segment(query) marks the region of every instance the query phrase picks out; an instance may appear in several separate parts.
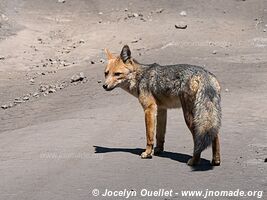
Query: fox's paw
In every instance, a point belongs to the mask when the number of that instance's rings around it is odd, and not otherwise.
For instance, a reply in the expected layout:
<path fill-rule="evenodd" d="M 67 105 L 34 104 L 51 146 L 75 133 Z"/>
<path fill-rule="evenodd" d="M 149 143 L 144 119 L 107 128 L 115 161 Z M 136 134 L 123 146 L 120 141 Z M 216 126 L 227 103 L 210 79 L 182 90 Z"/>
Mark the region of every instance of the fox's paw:
<path fill-rule="evenodd" d="M 220 166 L 220 160 L 218 159 L 213 159 L 211 164 L 214 166 Z"/>
<path fill-rule="evenodd" d="M 141 158 L 144 159 L 151 159 L 152 157 L 152 155 L 145 152 L 144 152 L 141 154 Z"/>
<path fill-rule="evenodd" d="M 158 156 L 159 155 L 165 150 L 161 147 L 155 147 L 154 150 L 154 155 Z"/>
<path fill-rule="evenodd" d="M 190 166 L 195 166 L 199 164 L 200 163 L 200 159 L 196 159 L 192 158 L 188 160 L 187 165 Z"/>

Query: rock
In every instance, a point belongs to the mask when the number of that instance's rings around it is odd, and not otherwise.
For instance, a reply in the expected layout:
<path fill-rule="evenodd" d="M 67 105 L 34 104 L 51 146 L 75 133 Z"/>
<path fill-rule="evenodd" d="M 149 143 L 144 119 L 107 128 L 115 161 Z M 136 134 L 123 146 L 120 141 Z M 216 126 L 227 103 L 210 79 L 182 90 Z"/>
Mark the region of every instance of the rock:
<path fill-rule="evenodd" d="M 215 50 L 211 53 L 213 54 L 217 54 L 217 50 Z"/>
<path fill-rule="evenodd" d="M 180 23 L 175 25 L 175 28 L 178 29 L 186 29 L 187 28 L 187 24 L 186 24 L 182 22 Z"/>
<path fill-rule="evenodd" d="M 266 163 L 267 162 L 267 158 L 265 158 L 264 162 Z"/>
<path fill-rule="evenodd" d="M 128 8 L 125 8 L 124 11 L 127 12 L 128 10 Z"/>
<path fill-rule="evenodd" d="M 138 17 L 139 15 L 140 14 L 134 13 L 133 12 L 133 17 Z"/>
<path fill-rule="evenodd" d="M 24 101 L 19 99 L 15 99 L 14 102 L 15 104 L 19 104 L 24 102 Z"/>
<path fill-rule="evenodd" d="M 102 83 L 102 80 L 98 80 L 97 83 Z"/>
<path fill-rule="evenodd" d="M 58 0 L 58 3 L 65 3 L 67 1 L 65 0 Z"/>
<path fill-rule="evenodd" d="M 81 39 L 79 41 L 80 45 L 81 43 L 85 43 L 85 40 Z"/>
<path fill-rule="evenodd" d="M 41 85 L 39 89 L 40 92 L 44 92 L 49 88 L 45 85 Z"/>
<path fill-rule="evenodd" d="M 55 93 L 57 91 L 53 88 L 50 88 L 48 91 L 48 93 Z"/>
<path fill-rule="evenodd" d="M 57 61 L 55 60 L 51 62 L 52 65 L 56 65 L 57 63 Z"/>
<path fill-rule="evenodd" d="M 165 10 L 162 8 L 158 9 L 157 8 L 156 13 L 161 13 Z"/>
<path fill-rule="evenodd" d="M 34 92 L 36 93 L 33 93 L 33 97 L 39 97 L 39 93 L 38 92 Z"/>
<path fill-rule="evenodd" d="M 0 56 L 0 60 L 4 60 L 5 58 L 5 56 Z"/>
<path fill-rule="evenodd" d="M 146 19 L 142 17 L 139 19 L 144 22 L 146 22 Z"/>
<path fill-rule="evenodd" d="M 136 43 L 141 40 L 143 39 L 140 38 L 138 39 L 134 39 L 136 40 L 131 41 L 131 43 Z"/>
<path fill-rule="evenodd" d="M 226 87 L 225 92 L 229 92 L 229 89 L 227 88 Z"/>
<path fill-rule="evenodd" d="M 81 73 L 79 74 L 82 79 L 86 78 L 85 77 L 84 73 L 83 72 L 79 72 Z"/>
<path fill-rule="evenodd" d="M 100 59 L 100 63 L 105 63 L 105 59 Z"/>
<path fill-rule="evenodd" d="M 29 100 L 29 96 L 24 96 L 23 99 L 24 101 L 28 101 Z"/>
<path fill-rule="evenodd" d="M 185 11 L 181 11 L 180 14 L 182 16 L 186 16 L 187 14 L 187 12 Z"/>
<path fill-rule="evenodd" d="M 267 30 L 267 29 L 263 29 L 263 32 L 266 32 Z"/>
<path fill-rule="evenodd" d="M 3 109 L 8 109 L 9 107 L 9 106 L 5 104 L 0 107 Z"/>
<path fill-rule="evenodd" d="M 85 77 L 84 73 L 82 71 L 81 73 L 73 75 L 71 78 L 71 82 L 75 82 L 82 81 Z"/>
<path fill-rule="evenodd" d="M 60 64 L 61 65 L 65 67 L 70 65 L 72 64 L 64 61 L 61 61 Z"/>
<path fill-rule="evenodd" d="M 97 13 L 100 15 L 101 15 L 104 13 L 102 12 Z"/>
<path fill-rule="evenodd" d="M 13 103 L 9 103 L 8 108 L 14 107 L 16 105 Z"/>
<path fill-rule="evenodd" d="M 64 88 L 64 85 L 62 84 L 56 84 L 56 87 L 55 85 L 56 90 L 60 90 Z"/>
<path fill-rule="evenodd" d="M 91 64 L 95 64 L 95 62 L 93 61 L 91 61 Z"/>
<path fill-rule="evenodd" d="M 35 81 L 32 77 L 30 80 L 31 83 L 34 83 Z"/>
<path fill-rule="evenodd" d="M 3 21 L 8 21 L 9 19 L 6 15 L 2 14 L 1 13 L 1 17 Z"/>

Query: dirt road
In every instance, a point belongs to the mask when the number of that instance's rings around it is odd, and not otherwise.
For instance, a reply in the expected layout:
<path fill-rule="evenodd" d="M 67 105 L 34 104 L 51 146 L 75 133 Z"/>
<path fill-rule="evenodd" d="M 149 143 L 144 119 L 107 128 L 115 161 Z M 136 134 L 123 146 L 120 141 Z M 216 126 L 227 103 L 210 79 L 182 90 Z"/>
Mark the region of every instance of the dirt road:
<path fill-rule="evenodd" d="M 67 0 L 63 3 L 53 0 L 42 1 L 38 0 L 1 0 L 0 5 L 0 107 L 0 189 L 0 200 L 80 199 L 126 199 L 126 197 L 102 197 L 106 189 L 113 191 L 136 191 L 137 195 L 128 199 L 183 199 L 181 190 L 218 191 L 224 190 L 235 191 L 263 191 L 262 199 L 266 198 L 267 175 L 267 107 L 266 103 L 267 95 L 267 2 L 262 0 L 196 1 L 192 0 L 170 1 L 103 1 Z M 162 156 L 147 160 L 140 159 L 140 154 L 145 146 L 145 132 L 143 112 L 137 100 L 119 89 L 106 93 L 102 88 L 104 67 L 106 59 L 102 49 L 108 47 L 113 53 L 119 53 L 124 43 L 129 45 L 135 58 L 142 63 L 155 63 L 163 64 L 186 63 L 201 65 L 216 74 L 222 86 L 223 125 L 221 131 L 222 165 L 218 167 L 210 167 L 211 149 L 204 151 L 201 165 L 196 168 L 190 168 L 185 164 L 191 156 L 193 146 L 191 136 L 184 122 L 181 110 L 169 110 L 165 152 Z M 154 190 L 164 189 L 178 193 L 171 196 L 141 197 L 141 189 Z M 262 196 L 256 192 L 254 197 L 207 197 L 207 199 L 256 199 Z M 72 76 L 81 72 L 86 76 L 77 81 L 71 81 Z M 187 29 L 177 29 L 174 25 L 187 24 Z M 97 188 L 101 195 L 96 197 L 91 192 Z M 186 15 L 181 15 L 181 11 L 186 11 Z"/>

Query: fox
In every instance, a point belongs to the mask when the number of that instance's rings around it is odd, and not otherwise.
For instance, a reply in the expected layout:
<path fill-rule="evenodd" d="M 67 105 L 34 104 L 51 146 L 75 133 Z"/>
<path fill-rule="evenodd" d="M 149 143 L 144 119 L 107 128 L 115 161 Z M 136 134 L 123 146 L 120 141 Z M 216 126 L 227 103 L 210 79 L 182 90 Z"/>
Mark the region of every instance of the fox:
<path fill-rule="evenodd" d="M 104 71 L 105 80 L 103 87 L 107 92 L 119 87 L 132 95 L 138 99 L 144 111 L 145 119 L 146 141 L 146 146 L 145 151 L 140 154 L 142 159 L 152 158 L 152 154 L 156 156 L 161 154 L 164 150 L 167 116 L 167 109 L 182 108 L 185 122 L 187 126 L 192 134 L 194 147 L 193 150 L 193 156 L 186 162 L 190 166 L 194 166 L 199 164 L 201 159 L 201 152 L 212 145 L 212 159 L 211 164 L 215 166 L 219 166 L 221 162 L 220 152 L 219 131 L 221 124 L 221 87 L 215 75 L 200 66 L 184 64 L 167 65 L 163 66 L 156 63 L 150 64 L 142 64 L 132 57 L 130 49 L 128 45 L 124 45 L 119 56 L 114 55 L 107 48 L 105 51 L 107 58 L 107 64 Z M 154 136 L 156 133 L 156 145 L 154 149 Z"/>

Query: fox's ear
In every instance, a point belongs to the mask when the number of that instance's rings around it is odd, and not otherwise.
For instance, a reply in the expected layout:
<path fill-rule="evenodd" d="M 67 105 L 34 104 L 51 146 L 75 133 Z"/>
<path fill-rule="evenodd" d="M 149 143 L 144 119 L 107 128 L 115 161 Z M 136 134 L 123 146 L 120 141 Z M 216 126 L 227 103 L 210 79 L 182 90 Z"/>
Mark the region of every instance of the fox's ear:
<path fill-rule="evenodd" d="M 130 49 L 128 45 L 124 45 L 121 52 L 120 57 L 125 64 L 131 57 L 131 53 Z"/>
<path fill-rule="evenodd" d="M 109 50 L 105 48 L 105 52 L 107 56 L 108 60 L 113 59 L 114 58 L 112 54 Z"/>

